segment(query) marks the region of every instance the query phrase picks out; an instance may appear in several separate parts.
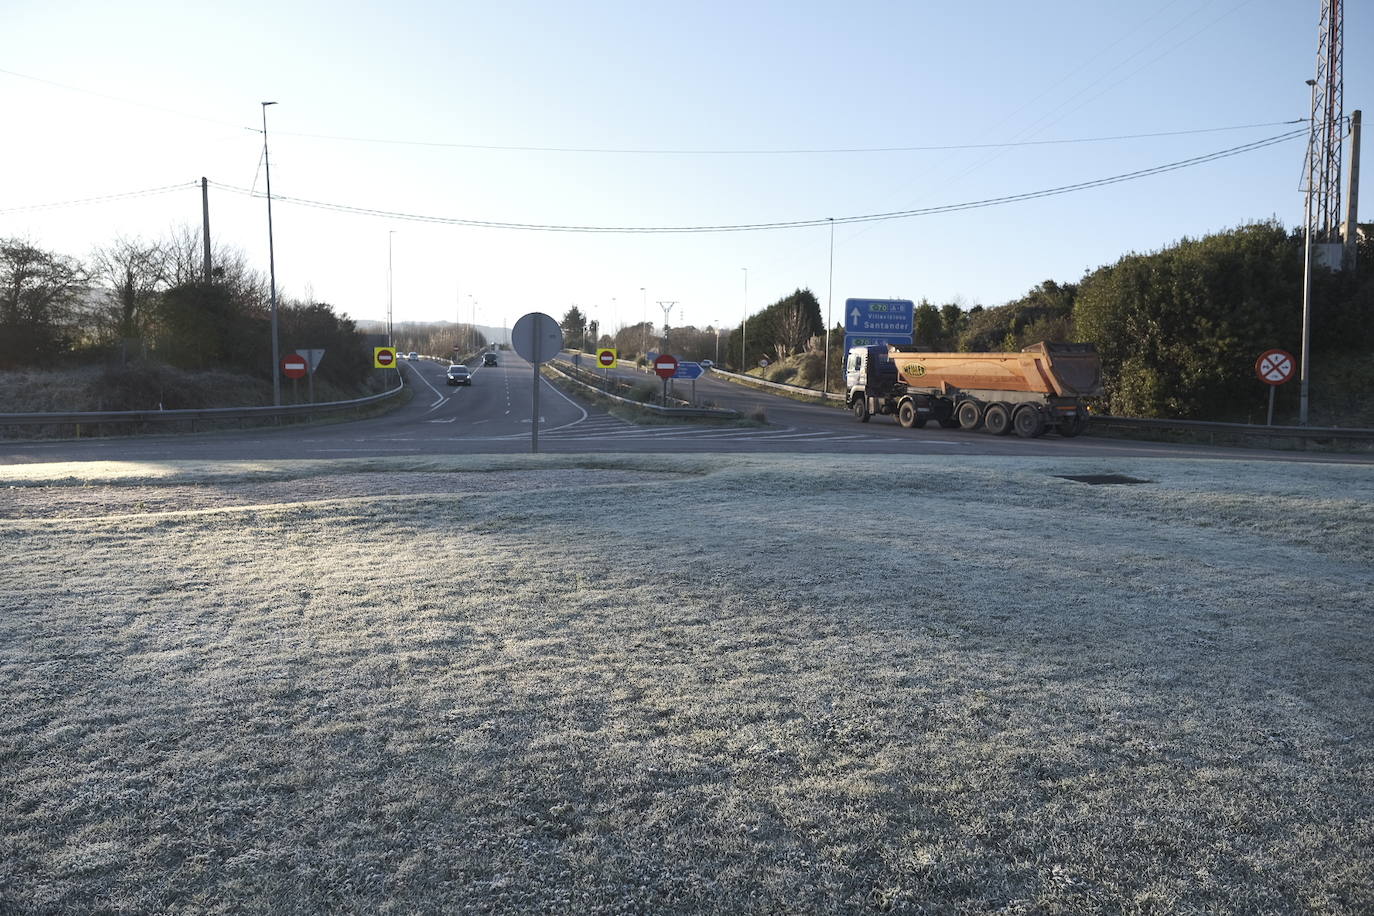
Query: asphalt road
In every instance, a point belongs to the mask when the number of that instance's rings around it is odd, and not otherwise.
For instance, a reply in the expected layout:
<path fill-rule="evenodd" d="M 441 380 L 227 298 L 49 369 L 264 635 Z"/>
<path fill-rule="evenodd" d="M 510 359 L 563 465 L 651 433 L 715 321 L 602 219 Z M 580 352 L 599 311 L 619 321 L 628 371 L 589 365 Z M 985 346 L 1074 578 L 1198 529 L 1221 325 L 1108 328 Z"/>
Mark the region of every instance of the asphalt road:
<path fill-rule="evenodd" d="M 637 452 L 668 453 L 733 452 L 769 453 L 1003 455 L 1061 457 L 1122 457 L 1229 458 L 1374 463 L 1374 457 L 1242 449 L 1141 442 L 1084 436 L 1067 440 L 1052 433 L 1030 440 L 934 427 L 904 430 L 891 417 L 876 417 L 863 425 L 842 408 L 807 404 L 709 376 L 696 381 L 696 397 L 752 415 L 762 411 L 767 425 L 745 428 L 698 422 L 641 426 L 612 416 L 603 409 L 579 402 L 545 381 L 540 388 L 539 451 L 553 453 Z M 300 459 L 482 453 L 523 453 L 531 451 L 533 368 L 511 351 L 503 351 L 496 367 L 473 366 L 472 386 L 447 386 L 444 363 L 425 360 L 402 363 L 401 370 L 414 395 L 408 404 L 383 416 L 352 422 L 204 433 L 94 439 L 0 442 L 0 463 L 87 461 Z M 657 382 L 656 376 L 619 368 L 619 375 Z"/>

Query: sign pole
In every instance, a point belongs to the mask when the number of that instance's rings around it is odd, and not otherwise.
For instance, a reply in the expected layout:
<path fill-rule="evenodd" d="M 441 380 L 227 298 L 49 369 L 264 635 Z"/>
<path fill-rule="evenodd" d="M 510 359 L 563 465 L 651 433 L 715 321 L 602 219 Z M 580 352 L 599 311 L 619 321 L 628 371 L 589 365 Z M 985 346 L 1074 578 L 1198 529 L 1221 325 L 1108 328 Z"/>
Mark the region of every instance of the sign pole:
<path fill-rule="evenodd" d="M 533 337 L 533 352 L 534 356 L 533 365 L 534 369 L 532 407 L 533 411 L 532 420 L 532 453 L 538 453 L 539 398 L 540 377 L 539 364 L 541 353 L 539 334 L 535 333 Z"/>
<path fill-rule="evenodd" d="M 1273 426 L 1273 418 L 1276 387 L 1271 385 L 1269 387 L 1268 405 L 1267 426 Z"/>

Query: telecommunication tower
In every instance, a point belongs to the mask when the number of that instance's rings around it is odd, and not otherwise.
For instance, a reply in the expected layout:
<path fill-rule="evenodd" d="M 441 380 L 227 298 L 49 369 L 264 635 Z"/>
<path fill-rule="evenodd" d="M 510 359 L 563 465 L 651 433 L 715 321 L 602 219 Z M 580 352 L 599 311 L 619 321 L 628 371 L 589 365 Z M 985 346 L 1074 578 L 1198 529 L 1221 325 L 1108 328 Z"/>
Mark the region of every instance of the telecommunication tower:
<path fill-rule="evenodd" d="M 1312 82 L 1309 142 L 1306 157 L 1305 181 L 1308 198 L 1306 220 L 1311 244 L 1322 245 L 1341 242 L 1341 206 L 1342 146 L 1345 130 L 1343 106 L 1343 9 L 1341 0 L 1323 0 L 1321 14 L 1315 76 Z M 1326 265 L 1337 269 L 1341 266 L 1338 252 L 1335 263 Z"/>

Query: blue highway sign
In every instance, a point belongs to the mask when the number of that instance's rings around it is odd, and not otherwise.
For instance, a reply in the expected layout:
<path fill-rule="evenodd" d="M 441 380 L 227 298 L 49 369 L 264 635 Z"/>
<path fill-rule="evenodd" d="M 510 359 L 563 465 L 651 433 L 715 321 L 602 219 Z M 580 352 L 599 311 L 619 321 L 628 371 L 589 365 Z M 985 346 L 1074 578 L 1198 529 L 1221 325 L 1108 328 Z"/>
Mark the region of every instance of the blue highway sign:
<path fill-rule="evenodd" d="M 683 380 L 694 380 L 701 376 L 704 372 L 703 367 L 697 362 L 678 362 L 676 373 L 671 378 Z"/>
<path fill-rule="evenodd" d="M 885 337 L 890 335 L 910 337 L 913 333 L 914 302 L 907 300 L 878 300 L 849 298 L 845 304 L 845 325 L 846 335 Z"/>

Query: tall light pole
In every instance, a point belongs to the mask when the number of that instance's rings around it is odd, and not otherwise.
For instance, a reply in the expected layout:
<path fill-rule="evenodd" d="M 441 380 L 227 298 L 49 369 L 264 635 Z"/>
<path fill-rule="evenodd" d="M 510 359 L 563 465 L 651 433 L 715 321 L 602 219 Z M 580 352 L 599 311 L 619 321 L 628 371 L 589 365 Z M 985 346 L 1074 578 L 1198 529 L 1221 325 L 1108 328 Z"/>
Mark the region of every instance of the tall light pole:
<path fill-rule="evenodd" d="M 387 330 L 387 347 L 394 347 L 393 338 L 393 276 L 392 239 L 396 230 L 388 230 L 388 274 L 387 279 L 388 285 L 387 318 L 386 324 Z"/>
<path fill-rule="evenodd" d="M 748 306 L 748 267 L 742 268 L 744 275 L 744 309 L 742 325 L 742 336 L 741 363 L 740 372 L 744 374 L 748 373 L 747 356 L 747 328 Z"/>
<path fill-rule="evenodd" d="M 720 323 L 718 319 L 714 322 L 715 324 L 716 345 L 715 352 L 715 363 L 719 365 L 720 357 L 719 349 L 720 345 Z"/>
<path fill-rule="evenodd" d="M 827 302 L 826 322 L 824 340 L 825 352 L 823 376 L 823 396 L 828 394 L 829 359 L 830 351 L 829 339 L 831 324 L 831 313 L 833 298 L 833 262 L 834 240 L 834 218 L 828 218 L 830 227 L 829 283 Z"/>
<path fill-rule="evenodd" d="M 1299 365 L 1300 383 L 1299 425 L 1304 426 L 1308 425 L 1309 397 L 1309 367 L 1310 315 L 1313 203 L 1313 187 L 1317 165 L 1310 141 L 1307 157 L 1306 191 L 1305 202 L 1304 265 L 1300 361 Z M 1316 104 L 1317 84 L 1315 79 L 1308 79 L 1307 83 L 1311 89 L 1312 100 L 1310 128 L 1310 137 L 1314 137 L 1318 128 L 1316 120 Z"/>
<path fill-rule="evenodd" d="M 270 161 L 268 155 L 268 139 L 266 113 L 266 107 L 277 104 L 274 100 L 261 102 L 262 112 L 264 145 L 263 154 L 266 177 L 266 185 L 269 239 L 269 263 L 271 323 L 271 351 L 274 406 L 281 406 L 278 323 L 278 310 L 275 286 L 275 268 L 272 218 L 270 172 Z"/>
<path fill-rule="evenodd" d="M 641 316 L 642 338 L 641 355 L 647 355 L 647 311 L 645 287 L 641 287 Z"/>

